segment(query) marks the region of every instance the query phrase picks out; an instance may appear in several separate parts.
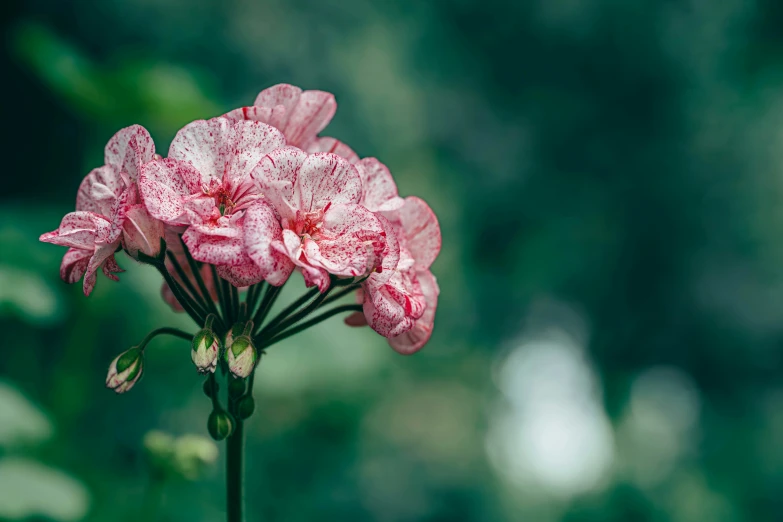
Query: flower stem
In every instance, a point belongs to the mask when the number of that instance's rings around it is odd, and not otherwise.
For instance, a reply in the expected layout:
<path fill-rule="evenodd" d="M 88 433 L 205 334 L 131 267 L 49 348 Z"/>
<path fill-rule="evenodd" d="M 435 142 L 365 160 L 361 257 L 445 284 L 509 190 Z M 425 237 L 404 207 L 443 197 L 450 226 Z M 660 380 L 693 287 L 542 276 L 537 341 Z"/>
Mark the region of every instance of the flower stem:
<path fill-rule="evenodd" d="M 227 440 L 226 479 L 227 522 L 244 522 L 244 429 L 243 422 L 234 412 L 235 425 L 234 430 Z"/>
<path fill-rule="evenodd" d="M 194 306 L 192 302 L 185 292 L 167 270 L 164 264 L 162 262 L 155 265 L 174 294 L 175 297 L 180 303 L 183 308 L 194 321 L 199 326 L 203 325 L 205 319 Z"/>
<path fill-rule="evenodd" d="M 192 256 L 181 235 L 180 234 L 179 238 L 185 252 L 186 258 L 191 270 L 200 290 L 204 300 L 210 311 L 218 317 L 220 315 L 204 282 L 201 273 L 201 268 Z"/>
<path fill-rule="evenodd" d="M 192 340 L 195 335 L 183 331 L 176 328 L 168 327 L 163 327 L 152 331 L 143 339 L 138 346 L 142 351 L 150 341 L 155 337 L 159 335 L 170 335 L 181 338 L 187 340 Z"/>
<path fill-rule="evenodd" d="M 343 312 L 359 312 L 363 310 L 362 305 L 354 304 L 349 304 L 336 307 L 321 314 L 303 323 L 284 331 L 277 333 L 272 332 L 271 337 L 268 341 L 259 343 L 260 348 L 267 348 L 286 338 L 298 333 L 319 323 L 333 316 Z"/>

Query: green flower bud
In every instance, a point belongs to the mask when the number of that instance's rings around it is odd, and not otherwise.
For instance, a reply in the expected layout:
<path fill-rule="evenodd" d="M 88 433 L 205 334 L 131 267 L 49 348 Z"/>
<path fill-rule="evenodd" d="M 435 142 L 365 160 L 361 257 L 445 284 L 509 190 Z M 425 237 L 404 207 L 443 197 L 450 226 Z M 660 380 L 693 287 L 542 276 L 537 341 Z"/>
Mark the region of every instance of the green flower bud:
<path fill-rule="evenodd" d="M 212 379 L 207 379 L 204 383 L 202 387 L 203 392 L 207 397 L 212 398 L 213 394 L 217 394 L 219 390 L 219 386 L 218 382 Z"/>
<path fill-rule="evenodd" d="M 233 430 L 234 421 L 229 413 L 223 410 L 213 410 L 208 419 L 208 430 L 212 438 L 217 441 L 222 440 L 229 436 Z"/>
<path fill-rule="evenodd" d="M 255 407 L 255 402 L 252 396 L 249 395 L 244 397 L 238 402 L 237 407 L 237 414 L 240 419 L 244 420 L 248 418 L 253 414 Z"/>
<path fill-rule="evenodd" d="M 211 329 L 204 328 L 194 336 L 192 343 L 191 358 L 200 373 L 214 372 L 217 365 L 218 355 L 220 348 L 219 339 Z"/>
<path fill-rule="evenodd" d="M 230 378 L 228 385 L 229 395 L 233 398 L 237 398 L 242 396 L 245 392 L 246 387 L 246 383 L 244 379 L 238 378 Z"/>
<path fill-rule="evenodd" d="M 254 368 L 257 357 L 257 352 L 254 346 L 251 338 L 247 335 L 243 335 L 234 339 L 229 349 L 226 350 L 226 358 L 229 369 L 233 375 L 239 378 L 246 378 L 251 374 Z"/>
<path fill-rule="evenodd" d="M 245 329 L 245 324 L 241 323 L 237 323 L 232 326 L 232 328 L 226 333 L 224 341 L 224 346 L 229 347 L 232 345 L 234 339 L 242 335 Z"/>
<path fill-rule="evenodd" d="M 115 358 L 110 365 L 106 381 L 106 387 L 112 389 L 117 393 L 123 393 L 131 389 L 141 376 L 143 368 L 143 352 L 137 346 L 124 352 Z"/>

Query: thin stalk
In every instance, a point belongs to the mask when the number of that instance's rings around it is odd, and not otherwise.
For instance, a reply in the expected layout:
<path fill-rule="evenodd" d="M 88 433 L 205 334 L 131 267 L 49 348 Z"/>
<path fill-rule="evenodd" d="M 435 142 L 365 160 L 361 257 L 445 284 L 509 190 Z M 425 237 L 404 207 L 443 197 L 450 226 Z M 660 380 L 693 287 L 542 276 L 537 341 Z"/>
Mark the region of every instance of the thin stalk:
<path fill-rule="evenodd" d="M 234 415 L 235 421 L 235 426 L 233 432 L 227 439 L 226 480 L 227 522 L 244 522 L 244 444 L 245 446 L 243 421 L 238 419 L 238 416 Z"/>
<path fill-rule="evenodd" d="M 174 296 L 189 316 L 200 326 L 204 324 L 204 319 L 193 305 L 193 304 L 176 281 L 167 270 L 162 262 L 161 262 L 154 265 L 161 274 L 168 285 L 174 294 Z"/>
<path fill-rule="evenodd" d="M 358 289 L 362 285 L 358 284 L 353 284 L 343 289 L 332 294 L 326 299 L 324 300 L 322 304 L 325 305 L 329 304 L 354 291 Z"/>
<path fill-rule="evenodd" d="M 200 268 L 195 260 L 192 256 L 187 246 L 182 239 L 182 236 L 178 236 L 185 252 L 187 261 L 198 285 L 204 300 L 210 311 L 217 316 L 220 317 L 220 315 L 202 277 Z"/>
<path fill-rule="evenodd" d="M 232 327 L 231 326 L 228 307 L 223 290 L 222 280 L 217 273 L 216 269 L 214 265 L 210 265 L 211 270 L 216 291 L 217 292 L 223 319 L 228 328 Z"/>
<path fill-rule="evenodd" d="M 283 321 L 291 314 L 295 312 L 299 307 L 303 305 L 309 300 L 318 294 L 319 290 L 316 286 L 292 303 L 276 316 L 263 330 L 263 332 L 267 332 L 274 328 Z"/>
<path fill-rule="evenodd" d="M 232 326 L 236 321 L 235 311 L 233 308 L 233 300 L 231 295 L 230 286 L 231 286 L 226 280 L 221 278 L 220 283 L 222 287 L 223 297 L 225 301 L 226 315 L 227 323 Z"/>
<path fill-rule="evenodd" d="M 208 312 L 206 305 L 205 305 L 202 297 L 195 288 L 190 279 L 186 275 L 183 269 L 172 253 L 168 252 L 167 254 L 177 274 L 181 279 L 184 286 L 183 289 L 183 293 L 187 293 L 188 297 L 190 297 L 193 305 L 202 315 L 206 316 Z"/>
<path fill-rule="evenodd" d="M 326 292 L 319 295 L 305 307 L 297 312 L 281 320 L 281 314 L 258 334 L 263 338 L 272 338 L 278 333 L 293 325 L 303 319 L 318 308 L 328 296 L 331 289 L 331 286 Z"/>
<path fill-rule="evenodd" d="M 161 335 L 170 335 L 181 338 L 187 340 L 193 340 L 194 335 L 176 328 L 168 327 L 163 327 L 152 331 L 144 338 L 138 346 L 142 351 L 150 341 L 155 337 Z"/>
<path fill-rule="evenodd" d="M 237 287 L 230 283 L 230 287 L 232 306 L 232 310 L 234 314 L 234 322 L 241 320 L 241 313 L 239 295 Z"/>
<path fill-rule="evenodd" d="M 267 348 L 286 338 L 296 334 L 321 322 L 333 316 L 343 312 L 357 312 L 362 311 L 362 305 L 355 304 L 339 306 L 325 312 L 305 322 L 275 335 L 265 343 L 261 343 L 260 346 L 263 349 Z"/>
<path fill-rule="evenodd" d="M 254 325 L 260 330 L 262 324 L 275 302 L 283 286 L 275 286 L 269 285 L 259 308 L 253 318 Z"/>

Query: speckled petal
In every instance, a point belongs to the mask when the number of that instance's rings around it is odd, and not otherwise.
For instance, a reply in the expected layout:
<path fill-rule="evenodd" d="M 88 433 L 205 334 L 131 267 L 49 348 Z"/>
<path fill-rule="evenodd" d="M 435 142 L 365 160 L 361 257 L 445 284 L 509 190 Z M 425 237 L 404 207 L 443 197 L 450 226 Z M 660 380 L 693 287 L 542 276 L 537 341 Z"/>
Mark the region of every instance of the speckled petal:
<path fill-rule="evenodd" d="M 199 232 L 191 226 L 183 235 L 183 240 L 186 244 L 194 259 L 207 263 L 218 265 L 224 265 L 237 266 L 242 264 L 244 260 L 244 248 L 243 239 L 239 238 L 233 238 L 216 235 L 207 235 Z"/>
<path fill-rule="evenodd" d="M 117 198 L 123 191 L 124 184 L 119 172 L 110 166 L 104 166 L 92 170 L 84 179 L 80 185 L 77 193 L 76 206 L 76 211 L 88 211 L 110 217 L 112 208 Z"/>
<path fill-rule="evenodd" d="M 322 228 L 319 236 L 305 245 L 304 255 L 310 265 L 324 269 L 332 274 L 340 276 L 358 276 L 367 274 L 380 264 L 381 255 L 387 246 L 384 227 L 378 218 L 370 211 L 359 205 L 332 205 L 324 215 Z"/>
<path fill-rule="evenodd" d="M 279 130 L 267 124 L 255 121 L 240 121 L 233 124 L 226 137 L 227 158 L 223 180 L 230 191 L 232 200 L 235 206 L 234 211 L 251 203 L 260 196 L 250 174 L 264 157 L 271 152 L 286 145 L 285 137 Z"/>
<path fill-rule="evenodd" d="M 334 154 L 324 153 L 316 153 L 308 156 L 299 170 L 294 188 L 294 203 L 297 209 L 308 212 L 324 209 L 329 204 L 355 204 L 359 202 L 361 195 L 361 180 L 358 172 L 354 166 L 344 159 Z"/>
<path fill-rule="evenodd" d="M 167 158 L 152 161 L 145 164 L 139 178 L 139 190 L 142 199 L 151 216 L 173 225 L 190 224 L 193 219 L 187 215 L 186 209 L 192 204 L 193 195 L 201 195 L 201 181 L 200 174 L 187 162 Z M 209 209 L 214 206 L 210 197 L 208 204 Z"/>
<path fill-rule="evenodd" d="M 426 305 L 425 309 L 421 317 L 416 320 L 412 328 L 397 336 L 389 338 L 389 343 L 395 351 L 401 354 L 408 355 L 414 353 L 423 347 L 430 339 L 434 325 L 434 319 L 437 306 L 439 291 L 436 279 L 432 273 L 428 271 L 417 273 L 417 276 Z"/>
<path fill-rule="evenodd" d="M 104 154 L 105 158 L 105 164 L 112 167 L 116 173 L 126 172 L 131 181 L 135 181 L 138 177 L 141 166 L 152 159 L 155 153 L 154 143 L 148 131 L 140 125 L 133 125 L 119 131 L 110 139 L 105 148 Z"/>
<path fill-rule="evenodd" d="M 90 258 L 92 255 L 92 250 L 87 250 L 74 248 L 70 248 L 64 256 L 61 264 L 60 273 L 61 279 L 67 283 L 72 284 L 80 280 L 86 271 Z"/>
<path fill-rule="evenodd" d="M 226 137 L 235 123 L 225 118 L 213 118 L 209 120 L 197 120 L 183 127 L 177 134 L 171 144 L 169 151 L 169 158 L 184 161 L 190 164 L 200 176 L 200 185 L 207 187 L 222 180 L 227 155 L 226 144 Z"/>
<path fill-rule="evenodd" d="M 293 109 L 299 102 L 303 91 L 298 87 L 288 84 L 277 84 L 260 92 L 255 101 L 254 106 L 260 109 L 257 114 L 253 114 L 252 117 L 261 117 L 266 119 L 259 119 L 259 120 L 274 126 L 285 133 L 286 124 Z M 252 119 L 247 116 L 250 112 L 246 112 L 247 119 Z M 268 114 L 264 109 L 269 110 Z M 289 143 L 293 144 L 290 139 Z"/>
<path fill-rule="evenodd" d="M 306 150 L 310 153 L 323 152 L 336 154 L 353 164 L 356 164 L 359 160 L 359 156 L 346 144 L 332 137 L 320 137 L 312 141 L 308 146 Z"/>
<path fill-rule="evenodd" d="M 258 283 L 264 280 L 263 274 L 261 270 L 249 257 L 245 257 L 243 263 L 237 266 L 232 266 L 222 265 L 217 267 L 218 276 L 226 280 L 234 286 L 240 288 L 250 286 Z"/>
<path fill-rule="evenodd" d="M 331 93 L 313 90 L 303 92 L 295 106 L 288 111 L 286 124 L 282 130 L 290 144 L 306 149 L 310 143 L 315 140 L 318 133 L 326 127 L 336 112 L 336 102 L 334 97 Z"/>
<path fill-rule="evenodd" d="M 83 249 L 91 251 L 94 249 L 98 234 L 97 229 L 101 221 L 105 227 L 109 228 L 109 223 L 106 218 L 95 213 L 82 211 L 76 212 L 72 212 L 64 216 L 58 229 L 40 236 L 40 241 L 51 243 L 66 247 Z"/>
<path fill-rule="evenodd" d="M 295 200 L 295 184 L 301 168 L 308 157 L 306 153 L 294 147 L 286 147 L 275 150 L 265 156 L 251 174 L 265 198 L 277 211 L 283 219 L 294 219 L 298 207 L 298 200 Z"/>
<path fill-rule="evenodd" d="M 439 254 L 441 246 L 441 233 L 437 218 L 427 203 L 417 197 L 410 196 L 405 199 L 405 205 L 398 211 L 399 221 L 402 227 L 402 233 L 405 238 L 405 246 L 409 250 L 415 261 L 414 265 L 416 270 L 423 271 L 428 269 Z"/>
<path fill-rule="evenodd" d="M 360 175 L 362 182 L 362 195 L 361 204 L 370 210 L 375 212 L 380 211 L 392 211 L 401 208 L 405 202 L 404 198 L 399 197 L 396 185 L 392 176 L 388 168 L 375 158 L 364 158 L 355 165 Z"/>
<path fill-rule="evenodd" d="M 287 280 L 294 268 L 294 263 L 282 252 L 272 246 L 273 242 L 279 242 L 282 246 L 282 230 L 279 222 L 272 208 L 265 202 L 257 202 L 247 210 L 244 222 L 244 239 L 247 254 L 258 267 L 264 279 L 274 286 L 280 286 Z"/>

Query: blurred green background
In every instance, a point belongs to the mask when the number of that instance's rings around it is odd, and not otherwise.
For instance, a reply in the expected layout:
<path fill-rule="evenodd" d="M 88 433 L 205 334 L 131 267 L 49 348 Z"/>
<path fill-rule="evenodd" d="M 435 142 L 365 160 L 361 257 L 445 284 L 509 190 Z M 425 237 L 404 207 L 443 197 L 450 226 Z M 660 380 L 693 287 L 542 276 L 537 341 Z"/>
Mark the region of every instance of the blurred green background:
<path fill-rule="evenodd" d="M 431 344 L 414 357 L 398 357 L 373 331 L 346 328 L 337 318 L 271 349 L 256 379 L 257 413 L 248 424 L 248 521 L 499 521 L 783 521 L 783 8 L 778 1 L 486 0 L 107 0 L 28 0 L 3 6 L 2 84 L 3 148 L 0 233 L 0 520 L 214 521 L 223 519 L 222 459 L 192 435 L 204 435 L 209 406 L 182 340 L 154 340 L 143 379 L 128 395 L 116 396 L 102 387 L 108 362 L 157 326 L 190 326 L 159 299 L 159 277 L 123 256 L 121 284 L 102 279 L 89 299 L 57 278 L 62 249 L 36 241 L 72 209 L 78 184 L 90 169 L 102 163 L 102 147 L 117 129 L 136 123 L 147 126 L 163 154 L 178 127 L 252 102 L 258 91 L 281 81 L 336 93 L 339 109 L 328 131 L 365 156 L 377 156 L 391 168 L 403 195 L 419 194 L 436 210 L 443 230 L 443 252 L 433 268 L 442 292 Z M 302 293 L 301 277 L 293 276 L 286 298 Z"/>

